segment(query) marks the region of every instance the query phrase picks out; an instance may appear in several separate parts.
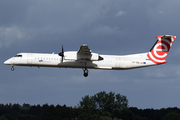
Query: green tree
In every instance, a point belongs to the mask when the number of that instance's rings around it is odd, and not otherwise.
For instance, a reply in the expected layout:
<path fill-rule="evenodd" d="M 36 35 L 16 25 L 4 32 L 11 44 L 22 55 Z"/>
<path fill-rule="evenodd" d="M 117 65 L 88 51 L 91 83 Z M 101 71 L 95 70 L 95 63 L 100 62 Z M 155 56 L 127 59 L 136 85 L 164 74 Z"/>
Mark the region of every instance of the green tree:
<path fill-rule="evenodd" d="M 166 114 L 164 118 L 163 116 L 163 120 L 180 120 L 180 114 L 173 112 Z"/>
<path fill-rule="evenodd" d="M 133 120 L 135 117 L 132 111 L 131 111 L 127 109 L 125 109 L 124 111 L 123 109 L 121 116 L 123 117 L 120 117 L 124 120 Z"/>
<path fill-rule="evenodd" d="M 89 96 L 87 95 L 81 99 L 83 100 L 81 101 L 80 102 L 79 108 L 80 106 L 80 108 L 89 109 L 93 109 L 104 110 L 110 112 L 112 112 L 114 110 L 120 110 L 120 111 L 124 109 L 128 108 L 128 101 L 126 97 L 127 96 L 125 96 L 118 94 L 114 95 L 116 94 L 112 92 L 107 93 L 104 91 L 102 91 L 98 93 L 93 96 Z"/>
<path fill-rule="evenodd" d="M 87 95 L 81 99 L 83 100 L 81 101 L 80 102 L 80 106 L 78 107 L 85 109 L 96 109 L 97 106 L 96 105 L 94 97 L 95 96 L 89 97 L 89 95 Z"/>
<path fill-rule="evenodd" d="M 113 119 L 107 116 L 100 116 L 99 120 L 111 120 Z"/>
<path fill-rule="evenodd" d="M 119 95 L 121 94 L 116 94 L 113 92 L 106 93 L 105 91 L 102 91 L 92 96 L 87 95 L 84 97 L 82 97 L 82 102 L 81 100 L 78 106 L 80 110 L 81 108 L 82 110 L 82 111 L 78 118 L 83 119 L 100 119 L 101 116 L 101 119 L 111 119 L 115 117 L 120 118 L 121 116 L 119 115 L 121 111 L 128 108 L 128 101 L 126 97 L 127 96 Z M 97 117 L 98 116 L 100 117 Z"/>
<path fill-rule="evenodd" d="M 5 116 L 1 116 L 0 119 L 1 120 L 8 120 Z"/>

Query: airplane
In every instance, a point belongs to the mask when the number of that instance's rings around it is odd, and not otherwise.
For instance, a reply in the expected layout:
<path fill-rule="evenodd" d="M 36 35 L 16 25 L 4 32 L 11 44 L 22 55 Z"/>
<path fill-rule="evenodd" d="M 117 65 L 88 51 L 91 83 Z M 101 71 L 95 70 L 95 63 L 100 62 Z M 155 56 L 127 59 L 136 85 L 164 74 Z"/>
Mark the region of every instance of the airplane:
<path fill-rule="evenodd" d="M 88 77 L 88 69 L 97 69 L 118 70 L 122 70 L 138 68 L 152 66 L 167 63 L 166 58 L 174 40 L 176 39 L 176 36 L 168 35 L 161 35 L 156 37 L 157 39 L 156 43 L 152 47 L 149 52 L 137 54 L 124 55 L 118 56 L 120 55 L 102 55 L 95 53 L 94 53 L 89 49 L 88 45 L 81 45 L 78 51 L 70 51 L 64 52 L 63 46 L 62 45 L 62 50 L 63 51 L 58 54 L 54 54 L 54 53 L 50 54 L 38 53 L 19 53 L 13 57 L 5 61 L 4 64 L 9 65 L 11 65 L 11 70 L 14 71 L 14 66 L 29 66 L 34 67 L 32 66 L 43 67 L 48 67 L 69 68 L 82 68 L 84 77 Z"/>

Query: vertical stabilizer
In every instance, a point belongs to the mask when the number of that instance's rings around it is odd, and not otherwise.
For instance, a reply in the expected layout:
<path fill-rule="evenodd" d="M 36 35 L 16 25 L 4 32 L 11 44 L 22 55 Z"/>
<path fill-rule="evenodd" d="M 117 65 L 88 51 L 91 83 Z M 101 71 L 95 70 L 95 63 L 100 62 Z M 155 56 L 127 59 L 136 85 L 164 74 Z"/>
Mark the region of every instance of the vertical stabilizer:
<path fill-rule="evenodd" d="M 148 52 L 147 56 L 150 60 L 156 64 L 162 64 L 167 62 L 166 59 L 166 58 L 171 47 L 173 42 L 176 38 L 176 36 L 169 35 L 166 35 L 162 36 L 158 36 L 155 38 L 159 39 L 157 41 L 151 49 L 149 53 Z"/>

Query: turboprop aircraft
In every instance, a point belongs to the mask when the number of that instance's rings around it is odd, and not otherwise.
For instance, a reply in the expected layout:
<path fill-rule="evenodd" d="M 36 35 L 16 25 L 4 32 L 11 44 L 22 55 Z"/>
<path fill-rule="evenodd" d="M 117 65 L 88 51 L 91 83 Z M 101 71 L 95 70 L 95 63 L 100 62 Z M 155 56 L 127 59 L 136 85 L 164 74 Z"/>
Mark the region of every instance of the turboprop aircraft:
<path fill-rule="evenodd" d="M 19 53 L 13 57 L 5 61 L 4 64 L 9 65 L 11 65 L 11 70 L 14 71 L 14 66 L 30 66 L 45 67 L 49 67 L 70 68 L 82 68 L 84 72 L 84 76 L 87 77 L 88 75 L 88 69 L 100 69 L 117 70 L 121 70 L 138 68 L 156 65 L 167 63 L 166 58 L 174 40 L 176 39 L 176 36 L 168 35 L 163 35 L 161 36 L 156 36 L 157 40 L 153 47 L 151 48 L 149 52 L 137 54 L 125 55 L 120 56 L 116 55 L 102 55 L 95 53 L 94 53 L 89 49 L 88 45 L 81 45 L 78 51 L 72 51 L 64 52 L 63 45 L 62 48 L 62 52 L 58 54 L 54 54 L 54 53 L 50 54 L 36 53 Z"/>

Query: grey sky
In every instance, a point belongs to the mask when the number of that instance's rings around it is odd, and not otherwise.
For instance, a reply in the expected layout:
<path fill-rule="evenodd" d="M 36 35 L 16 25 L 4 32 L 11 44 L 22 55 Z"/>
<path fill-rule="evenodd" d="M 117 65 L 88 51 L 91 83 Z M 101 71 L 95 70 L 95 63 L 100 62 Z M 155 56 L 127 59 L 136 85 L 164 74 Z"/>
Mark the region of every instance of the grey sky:
<path fill-rule="evenodd" d="M 89 1 L 79 0 L 33 0 L 29 1 L 15 0 L 0 0 L 0 52 L 1 56 L 0 61 L 0 84 L 0 103 L 17 103 L 21 104 L 25 103 L 34 104 L 45 104 L 45 103 L 57 105 L 57 104 L 71 106 L 77 105 L 84 95 L 93 95 L 101 91 L 120 93 L 128 98 L 130 106 L 141 108 L 155 108 L 180 107 L 180 98 L 179 94 L 180 88 L 180 71 L 179 58 L 180 50 L 179 46 L 180 42 L 178 39 L 180 26 L 179 22 L 180 0 L 135 0 L 93 0 Z M 124 71 L 94 70 L 90 70 L 88 78 L 83 78 L 83 71 L 80 69 L 49 68 L 23 67 L 16 67 L 14 72 L 10 71 L 10 67 L 3 64 L 5 60 L 20 52 L 57 53 L 61 52 L 61 46 L 64 45 L 65 51 L 72 50 L 78 50 L 81 44 L 88 44 L 92 51 L 101 54 L 114 54 L 119 55 L 146 52 L 152 47 L 156 40 L 156 36 L 165 34 L 176 35 L 177 37 L 173 45 L 167 58 L 168 63 L 163 65 Z"/>

